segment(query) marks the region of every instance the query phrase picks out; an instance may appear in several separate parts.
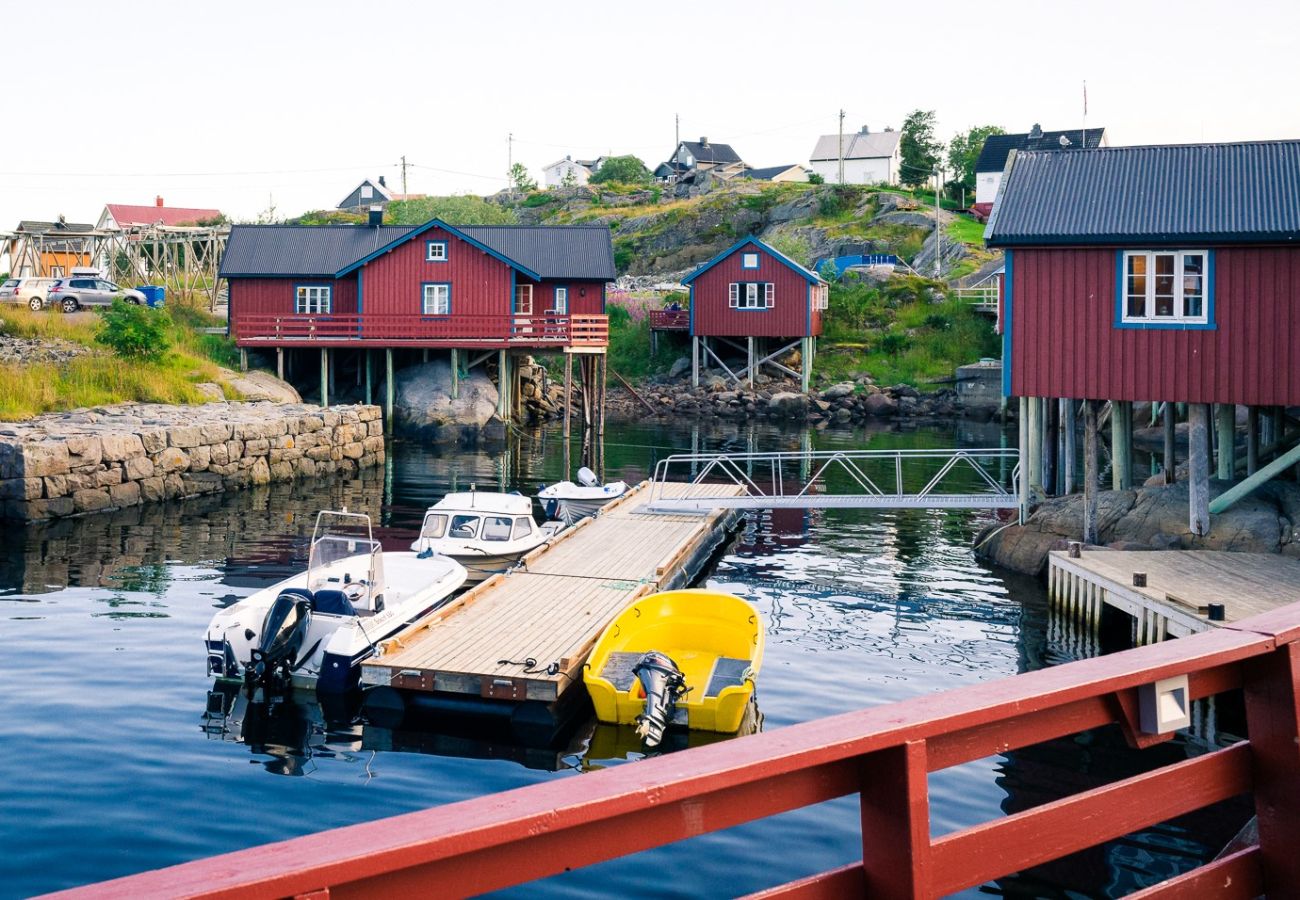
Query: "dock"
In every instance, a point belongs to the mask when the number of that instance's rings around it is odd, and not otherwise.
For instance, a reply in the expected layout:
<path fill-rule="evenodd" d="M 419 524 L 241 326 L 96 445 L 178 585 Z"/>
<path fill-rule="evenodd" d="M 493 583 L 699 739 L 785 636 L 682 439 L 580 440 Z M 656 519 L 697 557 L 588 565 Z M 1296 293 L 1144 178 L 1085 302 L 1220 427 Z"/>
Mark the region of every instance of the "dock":
<path fill-rule="evenodd" d="M 1134 644 L 1141 645 L 1210 630 L 1283 607 L 1300 599 L 1300 560 L 1274 554 L 1215 551 L 1145 551 L 1081 550 L 1076 558 L 1067 551 L 1052 551 L 1049 556 L 1049 602 L 1075 623 L 1096 631 L 1104 606 L 1116 608 L 1134 619 Z"/>
<path fill-rule="evenodd" d="M 624 608 L 645 594 L 687 586 L 724 538 L 738 514 L 733 510 L 717 509 L 703 514 L 650 514 L 648 482 L 643 482 L 624 496 L 525 556 L 515 568 L 491 578 L 379 645 L 379 654 L 362 664 L 362 685 L 393 690 L 369 693 L 378 703 L 402 709 L 412 705 L 518 716 L 515 708 L 524 703 L 548 722 L 569 694 L 583 694 L 581 669 L 601 632 Z"/>

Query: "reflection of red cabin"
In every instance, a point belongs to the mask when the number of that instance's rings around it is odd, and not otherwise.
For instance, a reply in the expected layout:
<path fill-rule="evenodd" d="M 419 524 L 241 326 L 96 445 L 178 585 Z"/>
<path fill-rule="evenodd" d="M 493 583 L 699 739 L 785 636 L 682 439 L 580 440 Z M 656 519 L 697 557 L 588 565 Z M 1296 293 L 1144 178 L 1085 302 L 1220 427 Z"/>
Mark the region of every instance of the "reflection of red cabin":
<path fill-rule="evenodd" d="M 735 375 L 737 381 L 752 377 L 762 364 L 801 377 L 806 391 L 817 337 L 822 331 L 822 314 L 827 305 L 828 285 L 816 274 L 756 238 L 748 237 L 696 269 L 683 282 L 691 287 L 690 324 L 696 384 L 702 354 L 725 367 L 721 351 L 728 346 L 745 351 L 746 362 Z M 799 345 L 803 370 L 797 373 L 774 361 Z M 768 353 L 772 344 L 777 344 L 776 352 Z M 743 338 L 747 342 L 743 348 L 737 341 Z"/>

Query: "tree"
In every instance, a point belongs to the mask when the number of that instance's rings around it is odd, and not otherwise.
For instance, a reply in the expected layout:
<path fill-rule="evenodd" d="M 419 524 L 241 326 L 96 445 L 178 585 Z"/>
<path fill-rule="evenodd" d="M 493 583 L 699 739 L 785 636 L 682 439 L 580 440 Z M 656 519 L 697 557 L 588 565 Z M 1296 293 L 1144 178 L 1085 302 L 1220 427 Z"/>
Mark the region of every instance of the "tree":
<path fill-rule="evenodd" d="M 165 356 L 171 345 L 168 335 L 172 322 L 166 311 L 129 303 L 117 296 L 109 307 L 101 309 L 102 324 L 95 336 L 96 341 L 110 347 L 118 356 L 148 360 L 157 360 Z"/>
<path fill-rule="evenodd" d="M 577 181 L 576 170 L 574 166 L 571 165 L 566 168 L 561 180 L 561 187 L 567 188 L 571 188 L 575 186 Z"/>
<path fill-rule="evenodd" d="M 510 169 L 508 175 L 511 186 L 514 191 L 520 193 L 529 193 L 538 189 L 537 182 L 533 179 L 525 166 L 521 163 L 514 163 Z"/>
<path fill-rule="evenodd" d="M 644 162 L 634 155 L 626 155 L 606 158 L 598 170 L 590 178 L 591 183 L 619 182 L 629 184 L 648 184 L 651 180 L 651 175 Z"/>
<path fill-rule="evenodd" d="M 943 145 L 936 139 L 934 131 L 936 112 L 917 110 L 911 112 L 904 121 L 901 131 L 900 143 L 901 161 L 901 180 L 907 186 L 916 187 L 925 183 L 932 175 L 939 161 Z"/>
<path fill-rule="evenodd" d="M 947 158 L 952 177 L 952 184 L 965 188 L 970 193 L 976 191 L 975 166 L 986 140 L 989 136 L 1005 134 L 1005 130 L 1001 126 L 992 125 L 974 126 L 963 134 L 959 134 L 953 138 L 949 145 Z"/>

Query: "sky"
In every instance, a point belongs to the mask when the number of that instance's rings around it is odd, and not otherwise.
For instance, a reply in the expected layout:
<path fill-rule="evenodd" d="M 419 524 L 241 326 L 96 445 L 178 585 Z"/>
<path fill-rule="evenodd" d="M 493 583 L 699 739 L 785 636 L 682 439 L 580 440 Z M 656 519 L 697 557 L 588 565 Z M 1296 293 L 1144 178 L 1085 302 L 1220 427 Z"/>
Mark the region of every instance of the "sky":
<path fill-rule="evenodd" d="M 678 115 L 682 139 L 729 143 L 753 166 L 806 162 L 819 134 L 835 133 L 842 108 L 846 129 L 898 127 L 911 109 L 935 110 L 941 140 L 976 125 L 997 124 L 1011 132 L 1080 127 L 1086 81 L 1088 127 L 1106 126 L 1111 145 L 1300 138 L 1300 2 L 1146 2 L 827 2 L 666 5 L 661 3 L 553 4 L 484 0 L 470 3 L 316 2 L 65 2 L 9 4 L 3 18 L 5 68 L 10 74 L 0 146 L 0 231 L 27 219 L 93 222 L 108 202 L 218 208 L 238 222 L 271 210 L 281 217 L 336 205 L 362 178 L 383 176 L 400 191 L 400 158 L 406 156 L 409 192 L 490 194 L 504 187 L 510 157 L 535 172 L 559 158 L 634 153 L 652 167 L 671 154 Z"/>

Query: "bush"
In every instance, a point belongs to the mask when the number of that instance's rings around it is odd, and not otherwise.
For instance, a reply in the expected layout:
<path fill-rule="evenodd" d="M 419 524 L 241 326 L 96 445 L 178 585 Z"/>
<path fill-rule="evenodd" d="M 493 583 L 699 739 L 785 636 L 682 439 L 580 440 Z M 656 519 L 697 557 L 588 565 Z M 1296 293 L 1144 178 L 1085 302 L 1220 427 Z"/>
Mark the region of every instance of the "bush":
<path fill-rule="evenodd" d="M 820 174 L 816 172 L 811 172 L 808 176 L 808 183 L 814 185 L 820 185 L 824 183 L 824 177 Z"/>
<path fill-rule="evenodd" d="M 882 336 L 880 340 L 879 347 L 882 352 L 890 356 L 898 356 L 911 345 L 911 340 L 907 335 L 896 332 L 891 332 Z"/>
<path fill-rule="evenodd" d="M 590 178 L 591 183 L 619 182 L 626 184 L 648 184 L 652 180 L 651 175 L 645 164 L 638 157 L 631 155 L 606 158 L 599 169 Z"/>
<path fill-rule="evenodd" d="M 171 347 L 171 341 L 168 333 L 173 325 L 169 316 L 164 310 L 154 310 L 145 306 L 128 303 L 120 298 L 115 298 L 110 306 L 101 312 L 102 325 L 95 337 L 96 341 L 110 347 L 117 355 L 128 358 L 148 360 L 157 360 L 164 356 Z"/>

